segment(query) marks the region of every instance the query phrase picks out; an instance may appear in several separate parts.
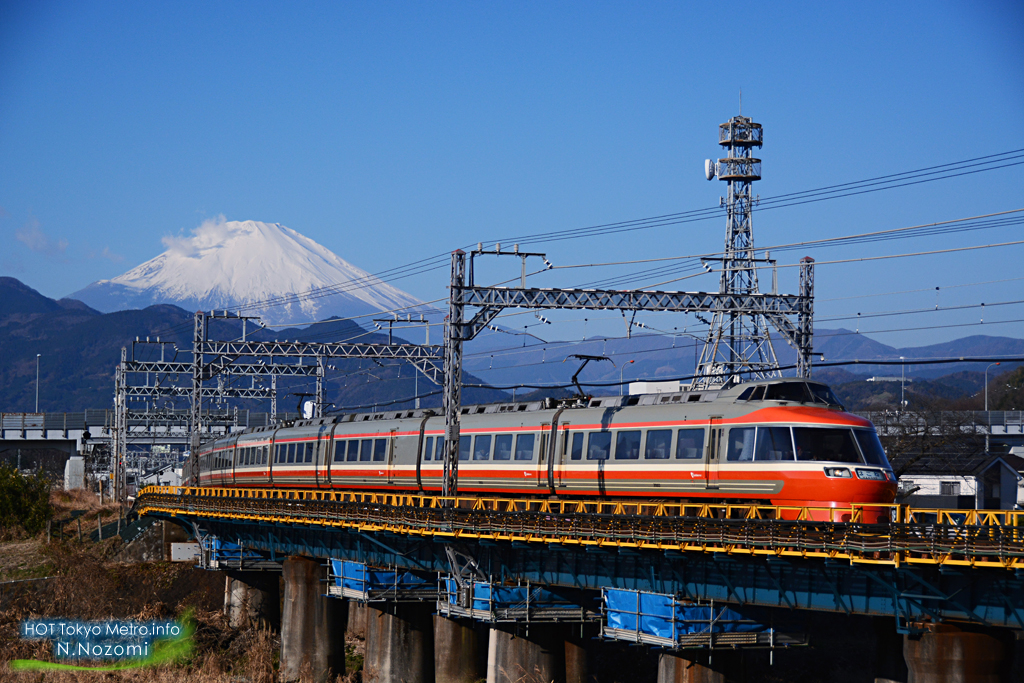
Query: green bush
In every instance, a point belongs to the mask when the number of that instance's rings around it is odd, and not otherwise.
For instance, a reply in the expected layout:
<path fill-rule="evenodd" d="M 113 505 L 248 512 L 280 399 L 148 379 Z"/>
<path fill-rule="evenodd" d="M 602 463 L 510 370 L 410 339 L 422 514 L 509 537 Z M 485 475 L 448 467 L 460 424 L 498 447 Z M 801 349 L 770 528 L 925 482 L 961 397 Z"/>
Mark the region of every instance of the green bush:
<path fill-rule="evenodd" d="M 38 534 L 45 527 L 53 512 L 49 502 L 50 484 L 41 471 L 29 476 L 23 476 L 16 468 L 4 463 L 0 468 L 0 530 L 7 531 L 20 527 L 30 535 Z"/>

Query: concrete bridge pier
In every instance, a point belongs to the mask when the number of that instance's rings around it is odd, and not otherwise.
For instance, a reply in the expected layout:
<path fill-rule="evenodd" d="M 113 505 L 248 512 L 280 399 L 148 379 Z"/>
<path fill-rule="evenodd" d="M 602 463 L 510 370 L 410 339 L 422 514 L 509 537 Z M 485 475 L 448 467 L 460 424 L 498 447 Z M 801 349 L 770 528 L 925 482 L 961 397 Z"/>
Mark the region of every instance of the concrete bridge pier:
<path fill-rule="evenodd" d="M 710 656 L 705 652 L 676 652 L 664 651 L 659 654 L 657 683 L 724 683 L 744 680 L 743 652 L 715 651 Z"/>
<path fill-rule="evenodd" d="M 358 639 L 365 640 L 366 636 L 366 619 L 367 611 L 366 604 L 354 600 L 346 599 L 348 606 L 347 626 L 346 630 L 348 634 Z"/>
<path fill-rule="evenodd" d="M 224 611 L 232 628 L 244 629 L 253 626 L 259 628 L 268 628 L 276 631 L 280 629 L 281 624 L 279 574 L 266 572 L 226 572 L 225 588 Z"/>
<path fill-rule="evenodd" d="M 283 564 L 284 592 L 284 606 L 281 633 L 280 681 L 297 681 L 307 666 L 312 671 L 315 681 L 327 681 L 330 676 L 345 674 L 345 656 L 344 635 L 347 618 L 345 601 L 326 597 L 327 568 L 317 561 L 303 557 L 288 557 Z"/>
<path fill-rule="evenodd" d="M 486 683 L 514 683 L 520 681 L 542 681 L 546 683 L 565 683 L 565 653 L 565 634 L 562 626 L 533 624 L 526 628 L 519 629 L 518 634 L 515 628 L 502 625 L 491 626 L 489 630 Z"/>
<path fill-rule="evenodd" d="M 952 626 L 939 624 L 930 632 L 916 636 L 904 635 L 904 655 L 909 672 L 908 683 L 998 683 L 1005 679 L 1010 667 L 1010 650 L 1002 640 L 986 633 L 962 631 Z"/>
<path fill-rule="evenodd" d="M 383 683 L 393 681 L 405 683 L 431 683 L 434 679 L 433 604 L 403 603 L 392 603 L 381 606 L 366 604 L 366 645 L 363 669 L 363 680 L 369 683 Z"/>
<path fill-rule="evenodd" d="M 434 669 L 435 683 L 477 683 L 486 677 L 488 632 L 483 626 L 469 619 L 454 619 L 434 614 Z"/>
<path fill-rule="evenodd" d="M 565 655 L 565 677 L 566 683 L 590 683 L 589 673 L 597 673 L 597 669 L 591 665 L 596 645 L 595 639 L 600 628 L 592 624 L 579 625 L 579 624 L 565 626 L 565 642 L 564 647 Z"/>

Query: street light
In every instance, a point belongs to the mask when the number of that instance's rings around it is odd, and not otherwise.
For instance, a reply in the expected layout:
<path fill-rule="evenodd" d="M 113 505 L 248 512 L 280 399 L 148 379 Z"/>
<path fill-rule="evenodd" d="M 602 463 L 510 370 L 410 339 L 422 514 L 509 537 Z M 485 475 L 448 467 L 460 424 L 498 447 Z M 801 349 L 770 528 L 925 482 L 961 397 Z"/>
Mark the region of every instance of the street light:
<path fill-rule="evenodd" d="M 39 360 L 42 355 L 37 353 L 36 358 L 36 383 L 35 412 L 38 413 L 39 411 Z"/>
<path fill-rule="evenodd" d="M 635 360 L 630 360 L 623 364 L 623 365 L 620 369 L 620 391 L 622 390 L 623 378 L 623 373 L 626 365 L 631 364 L 635 362 Z M 622 394 L 625 395 L 625 393 Z"/>
<path fill-rule="evenodd" d="M 988 371 L 991 367 L 1000 365 L 1000 362 L 994 362 L 986 367 L 985 372 L 985 409 L 986 413 L 989 409 L 988 404 Z"/>

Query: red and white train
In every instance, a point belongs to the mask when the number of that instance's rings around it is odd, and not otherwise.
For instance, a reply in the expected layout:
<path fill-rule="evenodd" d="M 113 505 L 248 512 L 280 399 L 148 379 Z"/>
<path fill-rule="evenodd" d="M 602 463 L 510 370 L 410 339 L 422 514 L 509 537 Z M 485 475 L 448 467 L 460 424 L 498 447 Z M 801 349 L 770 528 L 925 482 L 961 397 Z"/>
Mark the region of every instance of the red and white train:
<path fill-rule="evenodd" d="M 593 497 L 728 502 L 760 502 L 773 505 L 850 509 L 851 504 L 888 504 L 894 501 L 897 483 L 872 423 L 845 411 L 829 387 L 814 381 L 784 379 L 741 384 L 718 390 L 594 398 L 579 407 L 559 407 L 543 401 L 462 407 L 458 486 L 460 495 Z M 440 492 L 443 471 L 444 417 L 426 409 L 394 412 L 351 414 L 250 429 L 206 445 L 187 463 L 186 482 L 194 486 L 318 488 Z M 872 520 L 888 519 L 888 508 L 870 506 Z"/>

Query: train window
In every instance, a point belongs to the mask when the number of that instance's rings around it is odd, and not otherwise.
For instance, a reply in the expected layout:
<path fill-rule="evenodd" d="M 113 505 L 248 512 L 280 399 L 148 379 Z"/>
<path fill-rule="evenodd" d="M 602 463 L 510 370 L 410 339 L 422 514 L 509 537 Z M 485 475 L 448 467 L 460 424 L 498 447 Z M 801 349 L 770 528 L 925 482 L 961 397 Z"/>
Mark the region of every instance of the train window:
<path fill-rule="evenodd" d="M 583 447 L 584 433 L 580 432 L 576 432 L 572 434 L 571 459 L 574 460 L 582 460 Z"/>
<path fill-rule="evenodd" d="M 791 432 L 789 427 L 758 427 L 756 441 L 755 460 L 763 461 L 795 460 Z"/>
<path fill-rule="evenodd" d="M 746 388 L 740 395 L 737 400 L 742 400 L 744 401 L 749 400 L 754 401 L 763 399 L 765 390 L 765 385 L 757 385 Z"/>
<path fill-rule="evenodd" d="M 287 461 L 290 464 L 295 462 L 295 458 L 296 444 L 292 443 L 288 444 Z"/>
<path fill-rule="evenodd" d="M 670 453 L 672 434 L 671 430 L 648 430 L 647 435 L 645 449 L 645 459 L 669 459 Z"/>
<path fill-rule="evenodd" d="M 755 429 L 754 427 L 744 427 L 729 429 L 727 457 L 727 461 L 753 461 Z"/>
<path fill-rule="evenodd" d="M 260 465 L 265 465 L 267 464 L 269 449 L 269 445 L 264 445 L 262 448 L 262 452 L 260 460 Z"/>
<path fill-rule="evenodd" d="M 427 437 L 426 440 L 424 449 L 423 460 L 428 461 L 431 459 L 431 455 L 433 451 L 433 447 L 434 437 Z"/>
<path fill-rule="evenodd" d="M 855 463 L 861 461 L 859 452 L 855 444 L 852 430 L 844 428 L 819 428 L 793 427 L 797 460 L 829 461 Z"/>
<path fill-rule="evenodd" d="M 435 461 L 443 461 L 445 458 L 445 453 L 444 448 L 445 440 L 443 437 L 439 437 L 436 439 L 435 450 Z"/>
<path fill-rule="evenodd" d="M 528 461 L 533 459 L 535 443 L 535 434 L 521 434 L 516 437 L 515 460 L 520 461 Z"/>
<path fill-rule="evenodd" d="M 361 439 L 360 457 L 360 461 L 371 461 L 372 455 L 373 439 Z"/>
<path fill-rule="evenodd" d="M 702 428 L 689 428 L 687 429 L 678 429 L 677 436 L 676 459 L 703 459 L 705 430 Z"/>
<path fill-rule="evenodd" d="M 839 399 L 827 385 L 809 382 L 808 386 L 814 398 L 831 406 L 843 407 Z"/>
<path fill-rule="evenodd" d="M 385 438 L 380 438 L 375 440 L 374 444 L 373 461 L 382 462 L 386 460 L 387 452 L 387 444 L 388 440 Z"/>
<path fill-rule="evenodd" d="M 283 445 L 277 444 L 275 447 L 275 462 L 279 463 L 283 462 L 283 458 L 284 450 Z"/>
<path fill-rule="evenodd" d="M 305 446 L 305 462 L 310 463 L 313 461 L 314 447 L 313 443 L 307 443 Z"/>
<path fill-rule="evenodd" d="M 781 383 L 767 385 L 765 396 L 765 400 L 773 400 L 795 402 L 815 402 L 805 382 L 779 382 Z"/>
<path fill-rule="evenodd" d="M 356 439 L 351 439 L 348 443 L 346 460 L 349 462 L 353 462 L 359 460 L 359 451 L 360 441 Z"/>
<path fill-rule="evenodd" d="M 491 435 L 479 435 L 475 437 L 475 442 L 473 452 L 473 460 L 489 460 L 491 447 Z"/>
<path fill-rule="evenodd" d="M 511 459 L 513 442 L 513 436 L 509 434 L 495 436 L 494 455 L 494 460 L 502 460 L 506 461 Z"/>
<path fill-rule="evenodd" d="M 589 435 L 587 460 L 604 460 L 608 459 L 611 445 L 611 432 L 591 432 Z"/>
<path fill-rule="evenodd" d="M 641 434 L 640 430 L 632 430 L 628 431 L 619 431 L 616 436 L 615 459 L 638 459 L 640 450 Z"/>
<path fill-rule="evenodd" d="M 467 436 L 461 436 L 459 440 L 459 448 L 458 459 L 461 461 L 466 461 L 470 459 L 471 443 L 471 437 Z"/>
<path fill-rule="evenodd" d="M 865 459 L 868 464 L 875 465 L 887 468 L 891 468 L 877 434 L 874 430 L 856 429 L 854 433 Z"/>
<path fill-rule="evenodd" d="M 333 460 L 335 462 L 340 462 L 344 461 L 345 457 L 346 449 L 346 441 L 335 441 L 335 450 Z"/>

